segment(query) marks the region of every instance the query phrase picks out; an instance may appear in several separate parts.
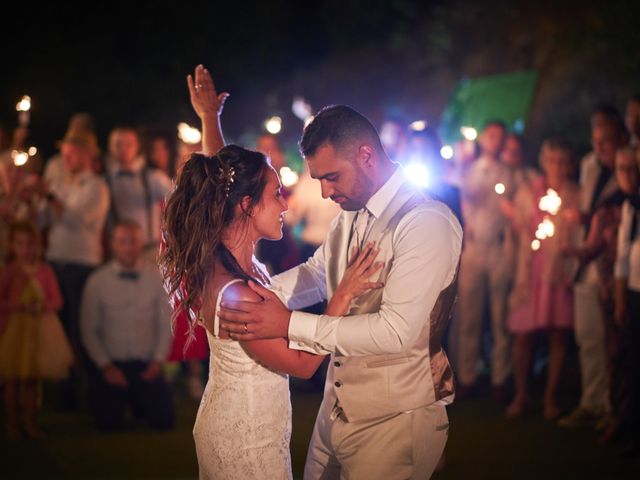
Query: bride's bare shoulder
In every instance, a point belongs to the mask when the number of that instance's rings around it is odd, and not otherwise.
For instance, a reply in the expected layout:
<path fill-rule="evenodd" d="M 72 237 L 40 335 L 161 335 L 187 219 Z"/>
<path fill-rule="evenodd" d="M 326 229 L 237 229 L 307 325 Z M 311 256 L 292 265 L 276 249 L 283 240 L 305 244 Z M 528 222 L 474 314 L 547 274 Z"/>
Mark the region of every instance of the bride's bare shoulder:
<path fill-rule="evenodd" d="M 245 281 L 240 281 L 229 285 L 225 290 L 222 297 L 222 300 L 233 301 L 237 301 L 258 302 L 262 300 L 260 296 L 251 289 Z"/>

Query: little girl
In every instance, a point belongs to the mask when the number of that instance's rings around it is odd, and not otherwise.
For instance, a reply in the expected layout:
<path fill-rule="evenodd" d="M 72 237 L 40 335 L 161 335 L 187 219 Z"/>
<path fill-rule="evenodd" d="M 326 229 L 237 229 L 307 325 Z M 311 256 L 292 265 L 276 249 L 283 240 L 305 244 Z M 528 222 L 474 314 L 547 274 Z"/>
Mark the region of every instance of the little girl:
<path fill-rule="evenodd" d="M 22 436 L 22 427 L 27 435 L 34 438 L 43 438 L 43 433 L 38 427 L 36 421 L 39 382 L 44 379 L 53 380 L 65 378 L 73 360 L 73 354 L 56 313 L 62 306 L 62 297 L 52 268 L 39 258 L 39 232 L 28 222 L 19 222 L 11 225 L 9 231 L 9 244 L 11 259 L 0 275 L 0 378 L 5 384 L 5 404 L 7 420 L 7 433 L 10 439 L 17 440 Z M 19 415 L 21 409 L 23 415 L 21 423 Z"/>

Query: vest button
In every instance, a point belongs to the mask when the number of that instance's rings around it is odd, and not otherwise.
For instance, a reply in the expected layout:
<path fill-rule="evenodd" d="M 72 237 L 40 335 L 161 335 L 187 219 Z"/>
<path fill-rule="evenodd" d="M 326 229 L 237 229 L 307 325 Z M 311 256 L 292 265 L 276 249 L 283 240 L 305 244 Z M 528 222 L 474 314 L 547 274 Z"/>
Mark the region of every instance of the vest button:
<path fill-rule="evenodd" d="M 335 367 L 340 367 L 341 365 L 342 364 L 338 361 L 335 361 L 334 364 Z"/>
<path fill-rule="evenodd" d="M 336 388 L 337 387 L 338 388 L 342 386 L 342 383 L 340 381 L 336 381 L 334 384 Z"/>

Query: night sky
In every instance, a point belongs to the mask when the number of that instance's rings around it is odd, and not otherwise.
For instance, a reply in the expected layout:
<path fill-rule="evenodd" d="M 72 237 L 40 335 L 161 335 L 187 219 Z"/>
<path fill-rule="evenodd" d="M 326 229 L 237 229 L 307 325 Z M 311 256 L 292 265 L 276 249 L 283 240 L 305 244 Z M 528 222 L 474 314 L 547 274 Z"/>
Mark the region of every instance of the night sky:
<path fill-rule="evenodd" d="M 196 123 L 188 102 L 185 77 L 197 63 L 203 63 L 210 69 L 219 88 L 232 92 L 225 118 L 225 129 L 234 137 L 249 127 L 259 129 L 264 118 L 276 111 L 286 115 L 285 122 L 290 122 L 288 133 L 295 137 L 301 127 L 290 113 L 291 96 L 285 97 L 280 87 L 297 71 L 320 64 L 329 57 L 375 40 L 401 17 L 424 11 L 424 7 L 398 1 L 398 7 L 362 8 L 365 2 L 331 1 L 322 3 L 273 1 L 261 2 L 207 2 L 206 6 L 191 6 L 184 2 L 158 2 L 154 5 L 135 2 L 119 5 L 109 2 L 95 2 L 82 7 L 72 7 L 58 2 L 33 9 L 17 9 L 4 18 L 12 18 L 4 32 L 4 62 L 0 103 L 0 121 L 9 128 L 15 124 L 15 103 L 25 92 L 33 98 L 32 125 L 33 139 L 48 142 L 63 135 L 68 117 L 77 110 L 93 113 L 103 142 L 109 128 L 117 123 L 172 125 L 183 119 Z M 40 148 L 51 149 L 50 143 Z"/>
<path fill-rule="evenodd" d="M 283 136 L 292 143 L 300 134 L 302 123 L 290 113 L 293 95 L 303 94 L 316 109 L 330 103 L 349 103 L 379 123 L 385 115 L 398 114 L 409 120 L 421 117 L 436 121 L 453 88 L 461 78 L 535 68 L 541 72 L 541 86 L 552 84 L 536 102 L 529 136 L 536 137 L 571 129 L 569 122 L 586 129 L 589 108 L 602 99 L 623 108 L 624 99 L 640 90 L 640 34 L 637 25 L 638 2 L 621 0 L 601 9 L 602 2 L 525 2 L 494 0 L 479 3 L 468 0 L 420 2 L 405 0 L 374 1 L 336 0 L 321 2 L 293 2 L 274 0 L 259 2 L 207 2 L 206 6 L 193 6 L 183 2 L 129 3 L 97 2 L 74 8 L 60 3 L 24 8 L 25 3 L 4 7 L 2 32 L 3 60 L 0 94 L 0 123 L 12 129 L 16 122 L 15 103 L 25 93 L 33 98 L 32 141 L 48 154 L 53 152 L 55 140 L 63 136 L 69 116 L 78 110 L 94 114 L 102 146 L 110 128 L 119 123 L 173 127 L 181 120 L 197 124 L 188 101 L 185 77 L 199 62 L 210 68 L 219 89 L 231 92 L 223 120 L 228 137 L 236 139 L 248 131 L 259 132 L 264 119 L 275 112 L 284 117 Z M 567 115 L 553 114 L 553 126 L 545 120 L 561 101 Z"/>

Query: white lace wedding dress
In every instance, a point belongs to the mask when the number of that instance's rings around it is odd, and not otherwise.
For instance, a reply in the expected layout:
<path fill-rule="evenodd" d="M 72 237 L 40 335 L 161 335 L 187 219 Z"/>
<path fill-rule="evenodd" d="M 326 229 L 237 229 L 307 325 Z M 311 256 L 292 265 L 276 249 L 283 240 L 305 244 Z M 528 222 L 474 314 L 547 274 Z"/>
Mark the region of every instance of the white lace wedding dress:
<path fill-rule="evenodd" d="M 249 356 L 238 342 L 219 338 L 219 321 L 216 314 L 213 334 L 207 331 L 210 353 L 210 369 L 209 378 L 199 408 L 193 432 L 196 446 L 200 479 L 240 480 L 251 479 L 292 479 L 289 446 L 291 431 L 291 409 L 288 376 L 277 373 L 259 364 Z M 216 305 L 217 313 L 224 292 L 228 286 L 242 280 L 235 280 L 228 283 L 220 290 Z"/>

